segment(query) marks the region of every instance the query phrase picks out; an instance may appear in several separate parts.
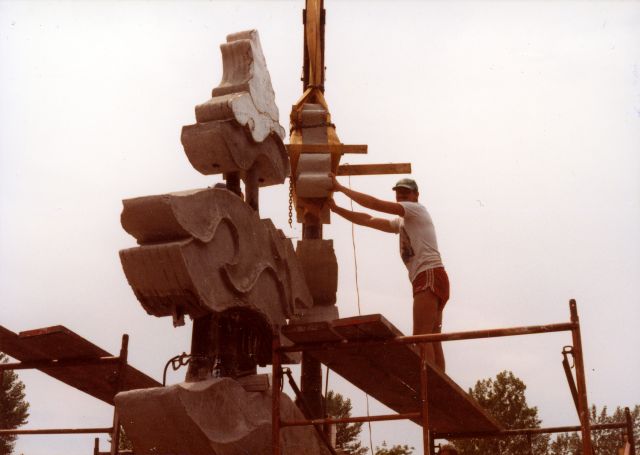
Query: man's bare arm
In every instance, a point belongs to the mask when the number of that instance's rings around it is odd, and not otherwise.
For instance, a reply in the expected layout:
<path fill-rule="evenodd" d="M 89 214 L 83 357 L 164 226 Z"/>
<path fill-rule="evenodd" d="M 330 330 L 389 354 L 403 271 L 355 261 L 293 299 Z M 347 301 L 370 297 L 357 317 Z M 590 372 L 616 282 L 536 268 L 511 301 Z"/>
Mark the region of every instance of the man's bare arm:
<path fill-rule="evenodd" d="M 356 212 L 345 209 L 336 205 L 333 199 L 329 199 L 328 204 L 331 210 L 346 219 L 356 224 L 373 228 L 382 231 L 392 233 L 396 233 L 396 231 L 390 220 L 381 218 L 376 218 L 366 213 Z"/>
<path fill-rule="evenodd" d="M 341 192 L 354 201 L 364 207 L 374 210 L 386 213 L 400 216 L 404 216 L 404 207 L 398 202 L 387 201 L 381 200 L 367 194 L 358 192 L 344 186 L 339 183 L 336 178 L 335 175 L 331 174 L 331 179 L 332 177 L 334 191 L 338 191 Z"/>

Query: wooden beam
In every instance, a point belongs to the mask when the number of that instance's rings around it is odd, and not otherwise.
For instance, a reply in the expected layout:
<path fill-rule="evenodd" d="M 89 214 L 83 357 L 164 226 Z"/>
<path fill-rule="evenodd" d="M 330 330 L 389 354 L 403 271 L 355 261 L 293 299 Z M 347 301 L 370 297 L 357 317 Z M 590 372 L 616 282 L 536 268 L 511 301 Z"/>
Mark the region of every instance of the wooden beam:
<path fill-rule="evenodd" d="M 319 153 L 360 154 L 366 154 L 368 147 L 366 144 L 359 144 L 353 145 L 343 144 L 286 144 L 286 146 L 288 153 Z"/>
<path fill-rule="evenodd" d="M 411 174 L 411 163 L 387 163 L 385 164 L 374 164 L 352 165 L 345 164 L 338 167 L 337 175 L 340 176 L 374 175 L 389 174 Z"/>

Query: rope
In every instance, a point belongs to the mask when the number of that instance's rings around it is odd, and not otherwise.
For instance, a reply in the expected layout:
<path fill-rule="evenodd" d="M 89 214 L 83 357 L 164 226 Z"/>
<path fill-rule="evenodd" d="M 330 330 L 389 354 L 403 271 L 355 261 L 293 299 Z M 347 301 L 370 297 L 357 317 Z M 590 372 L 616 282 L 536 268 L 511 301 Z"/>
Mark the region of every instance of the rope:
<path fill-rule="evenodd" d="M 355 279 L 356 291 L 357 299 L 358 315 L 361 316 L 361 312 L 360 299 L 358 273 L 357 255 L 355 239 L 355 227 L 353 221 L 351 224 L 352 242 L 354 263 Z M 372 421 L 368 420 L 369 440 L 369 448 L 372 455 L 374 454 L 372 439 L 372 431 L 371 422 Z M 365 392 L 366 407 L 366 411 L 367 417 L 370 417 L 369 402 L 369 396 Z M 351 189 L 351 176 L 348 176 L 348 181 L 349 189 Z M 352 212 L 353 210 L 353 201 L 354 200 L 350 199 L 350 206 Z"/>

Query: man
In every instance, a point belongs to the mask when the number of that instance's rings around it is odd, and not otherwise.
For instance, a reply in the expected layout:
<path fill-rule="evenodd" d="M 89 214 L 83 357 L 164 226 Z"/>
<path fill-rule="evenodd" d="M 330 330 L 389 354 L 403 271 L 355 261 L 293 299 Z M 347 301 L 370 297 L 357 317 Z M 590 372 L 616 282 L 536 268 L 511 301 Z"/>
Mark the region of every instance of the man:
<path fill-rule="evenodd" d="M 380 200 L 369 195 L 349 189 L 338 182 L 335 175 L 331 174 L 334 191 L 341 192 L 351 199 L 364 207 L 381 212 L 396 215 L 396 219 L 377 218 L 365 213 L 354 212 L 337 206 L 333 200 L 328 201 L 332 211 L 354 223 L 383 231 L 400 234 L 400 254 L 408 270 L 413 289 L 413 334 L 441 333 L 442 313 L 449 296 L 449 282 L 438 249 L 434 226 L 431 218 L 425 207 L 418 202 L 419 193 L 417 183 L 411 179 L 401 179 L 394 187 L 396 202 Z M 445 364 L 441 343 L 427 343 L 427 357 L 444 372 Z"/>

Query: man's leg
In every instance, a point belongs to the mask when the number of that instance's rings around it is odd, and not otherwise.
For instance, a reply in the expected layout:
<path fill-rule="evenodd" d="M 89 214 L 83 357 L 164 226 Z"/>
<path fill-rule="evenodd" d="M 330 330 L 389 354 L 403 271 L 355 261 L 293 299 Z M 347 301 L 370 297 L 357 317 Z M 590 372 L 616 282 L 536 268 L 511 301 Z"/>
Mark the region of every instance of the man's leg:
<path fill-rule="evenodd" d="M 441 333 L 442 313 L 439 300 L 433 292 L 428 289 L 418 293 L 414 296 L 413 311 L 413 334 L 420 334 Z M 445 363 L 441 342 L 427 344 L 427 356 L 430 361 L 444 371 Z"/>

